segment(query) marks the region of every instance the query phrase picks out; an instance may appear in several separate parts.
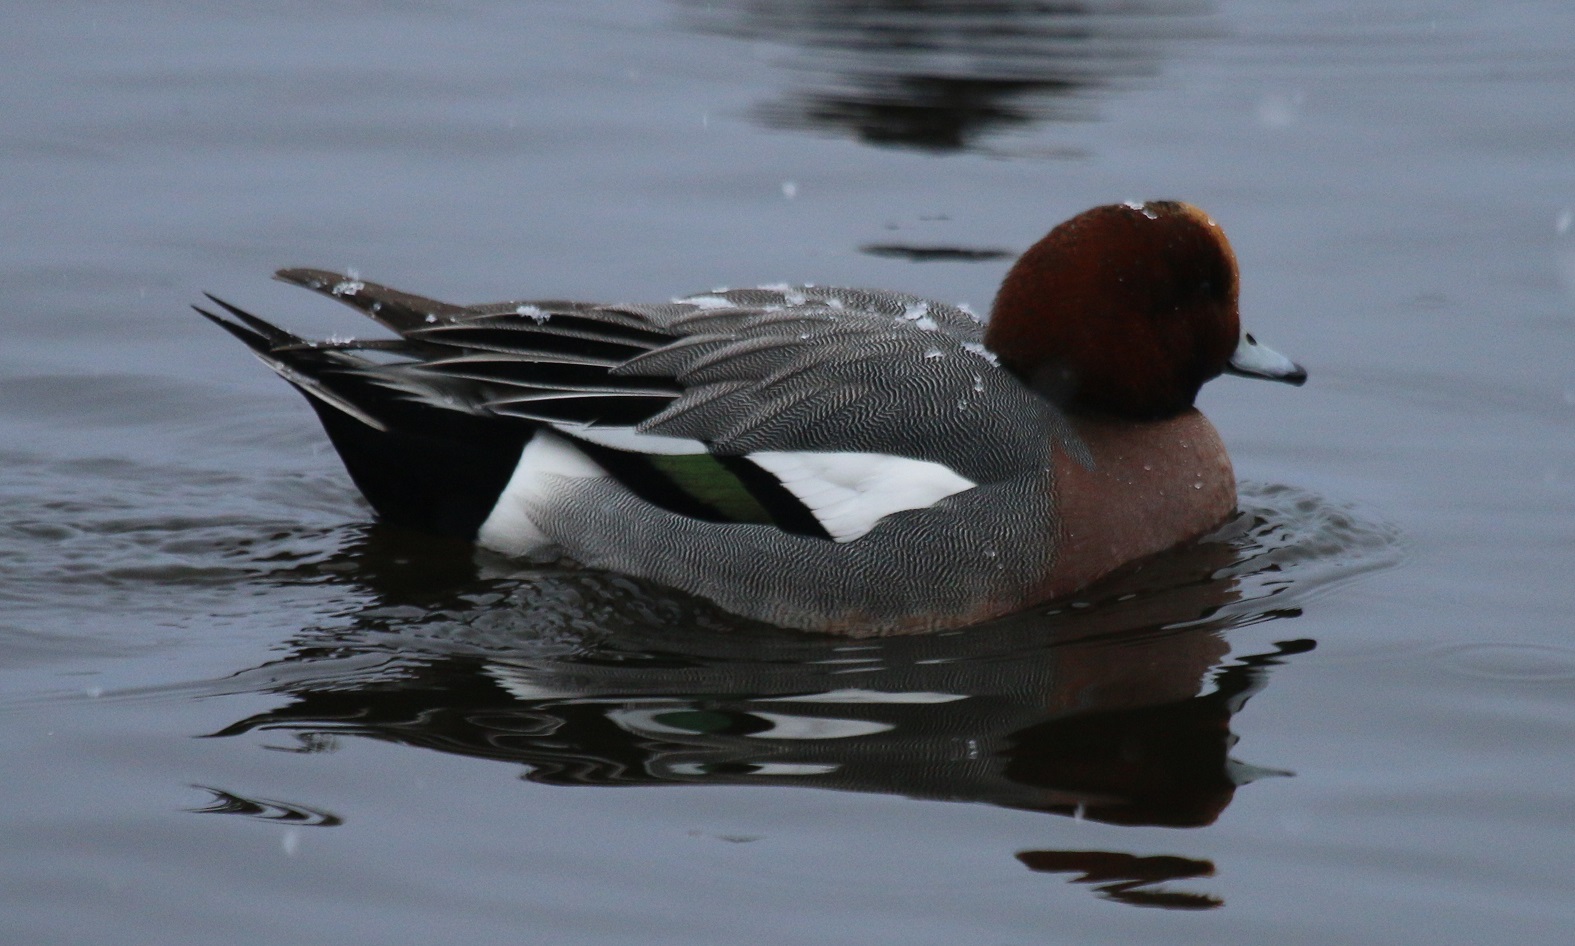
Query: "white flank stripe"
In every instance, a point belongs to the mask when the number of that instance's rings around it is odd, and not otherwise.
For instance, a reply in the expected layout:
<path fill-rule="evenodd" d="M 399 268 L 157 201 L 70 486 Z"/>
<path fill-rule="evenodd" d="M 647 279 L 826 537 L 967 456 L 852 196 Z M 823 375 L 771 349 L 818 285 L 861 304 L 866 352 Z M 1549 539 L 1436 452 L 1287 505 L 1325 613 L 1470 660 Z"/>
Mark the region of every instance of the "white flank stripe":
<path fill-rule="evenodd" d="M 705 445 L 697 440 L 642 433 L 631 427 L 594 426 L 587 424 L 558 423 L 553 426 L 565 435 L 621 451 L 645 454 L 664 455 L 685 455 L 702 454 L 707 452 Z"/>
<path fill-rule="evenodd" d="M 550 489 L 562 478 L 604 478 L 608 473 L 565 439 L 543 429 L 537 432 L 524 448 L 516 469 L 490 514 L 478 531 L 477 542 L 482 546 L 513 556 L 539 556 L 550 552 L 556 544 L 539 528 L 531 517 L 531 510 L 541 503 Z"/>
<path fill-rule="evenodd" d="M 852 541 L 868 533 L 883 517 L 902 510 L 926 508 L 948 496 L 970 489 L 978 485 L 944 466 L 933 462 L 873 453 L 806 453 L 765 451 L 747 455 L 749 459 L 778 478 L 782 485 L 809 508 L 831 537 L 838 542 Z"/>

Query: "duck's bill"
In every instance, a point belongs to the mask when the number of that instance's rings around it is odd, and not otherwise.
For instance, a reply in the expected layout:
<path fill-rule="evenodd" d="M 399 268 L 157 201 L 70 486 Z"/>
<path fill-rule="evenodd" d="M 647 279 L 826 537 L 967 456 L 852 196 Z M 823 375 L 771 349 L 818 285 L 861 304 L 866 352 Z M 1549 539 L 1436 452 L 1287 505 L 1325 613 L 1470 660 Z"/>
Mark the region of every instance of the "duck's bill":
<path fill-rule="evenodd" d="M 1308 378 L 1306 370 L 1277 351 L 1260 344 L 1249 333 L 1243 335 L 1225 370 L 1230 374 L 1278 381 L 1298 386 L 1302 385 Z"/>

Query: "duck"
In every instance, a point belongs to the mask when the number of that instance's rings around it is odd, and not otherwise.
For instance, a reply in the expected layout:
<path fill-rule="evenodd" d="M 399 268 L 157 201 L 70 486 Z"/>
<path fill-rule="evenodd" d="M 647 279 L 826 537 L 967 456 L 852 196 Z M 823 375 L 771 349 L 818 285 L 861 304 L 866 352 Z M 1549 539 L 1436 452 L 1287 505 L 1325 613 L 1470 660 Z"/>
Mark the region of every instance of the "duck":
<path fill-rule="evenodd" d="M 437 535 L 456 536 L 525 563 L 564 562 L 623 574 L 700 597 L 739 617 L 784 627 L 856 636 L 958 629 L 1073 595 L 1104 576 L 1216 529 L 1236 511 L 1236 480 L 1222 437 L 1193 404 L 1201 385 L 1225 373 L 1302 385 L 1307 371 L 1241 329 L 1237 259 L 1221 227 L 1198 207 L 1179 201 L 1131 201 L 1092 208 L 1056 226 L 1009 267 L 987 319 L 964 307 L 901 292 L 804 284 L 715 289 L 662 302 L 609 304 L 543 299 L 464 305 L 441 302 L 326 269 L 284 268 L 275 277 L 348 304 L 387 329 L 392 337 L 306 339 L 213 296 L 195 311 L 226 330 L 309 401 L 354 482 L 381 520 Z"/>

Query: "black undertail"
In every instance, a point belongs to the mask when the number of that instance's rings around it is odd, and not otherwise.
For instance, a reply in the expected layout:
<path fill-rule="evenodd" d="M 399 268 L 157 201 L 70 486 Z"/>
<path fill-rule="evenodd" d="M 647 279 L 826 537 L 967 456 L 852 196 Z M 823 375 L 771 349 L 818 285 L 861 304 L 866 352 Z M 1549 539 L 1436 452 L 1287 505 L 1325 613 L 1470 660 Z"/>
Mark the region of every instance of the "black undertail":
<path fill-rule="evenodd" d="M 436 422 L 423 429 L 376 430 L 308 396 L 355 484 L 383 520 L 423 531 L 473 541 L 507 484 L 532 433 L 529 425 L 488 420 L 450 412 L 431 411 Z"/>
<path fill-rule="evenodd" d="M 230 321 L 198 306 L 197 311 L 238 338 L 294 385 L 314 408 L 351 478 L 382 520 L 423 531 L 473 540 L 504 490 L 535 425 L 512 418 L 480 416 L 419 403 L 379 384 L 363 371 L 364 361 L 346 352 L 321 348 L 216 298 L 212 300 L 238 321 Z"/>

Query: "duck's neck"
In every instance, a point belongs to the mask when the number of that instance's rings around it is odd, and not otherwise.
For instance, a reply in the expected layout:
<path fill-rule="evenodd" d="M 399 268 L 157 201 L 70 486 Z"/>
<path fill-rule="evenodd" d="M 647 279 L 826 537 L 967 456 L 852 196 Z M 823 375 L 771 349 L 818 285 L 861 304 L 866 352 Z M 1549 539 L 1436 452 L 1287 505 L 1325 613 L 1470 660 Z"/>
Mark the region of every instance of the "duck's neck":
<path fill-rule="evenodd" d="M 1054 470 L 1060 520 L 1058 525 L 1059 557 L 1044 598 L 1067 595 L 1127 562 L 1156 553 L 1213 530 L 1235 510 L 1237 497 L 1233 467 L 1216 429 L 1201 413 L 1191 408 L 1180 415 L 1160 421 L 1142 422 L 1073 416 L 1073 425 L 1090 449 L 1095 464 L 1089 470 L 1058 450 Z"/>

